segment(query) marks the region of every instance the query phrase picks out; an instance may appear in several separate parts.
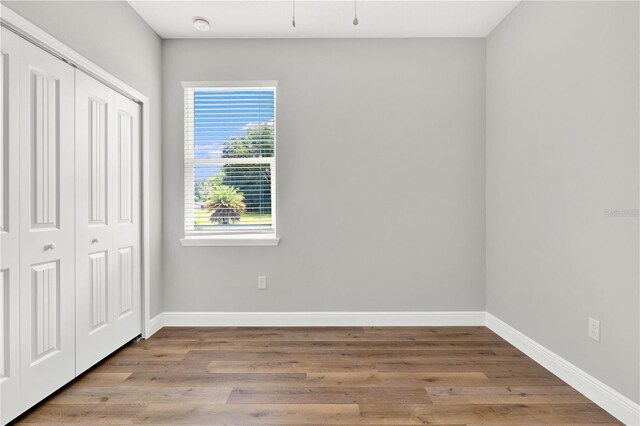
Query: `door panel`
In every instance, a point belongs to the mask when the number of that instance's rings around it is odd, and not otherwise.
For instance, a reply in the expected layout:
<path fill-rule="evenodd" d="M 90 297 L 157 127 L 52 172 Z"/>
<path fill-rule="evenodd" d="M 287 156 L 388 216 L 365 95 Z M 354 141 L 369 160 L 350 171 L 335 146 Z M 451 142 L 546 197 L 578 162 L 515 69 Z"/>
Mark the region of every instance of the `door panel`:
<path fill-rule="evenodd" d="M 140 143 L 141 139 L 140 122 L 140 106 L 122 95 L 115 93 L 115 104 L 117 129 L 115 146 L 117 150 L 116 161 L 111 165 L 118 182 L 114 190 L 116 202 L 114 214 L 117 218 L 113 226 L 113 243 L 118 256 L 116 279 L 116 329 L 116 345 L 120 346 L 141 333 L 141 321 L 142 315 L 141 298 L 141 192 Z"/>
<path fill-rule="evenodd" d="M 30 83 L 30 95 L 33 99 L 30 107 L 33 117 L 29 124 L 32 133 L 31 137 L 32 141 L 30 176 L 31 180 L 31 206 L 32 229 L 58 229 L 58 212 L 59 192 L 58 173 L 59 149 L 60 141 L 57 135 L 57 129 L 59 125 L 57 118 L 60 108 L 58 97 L 59 81 L 56 75 L 45 75 L 42 71 L 32 68 L 29 75 Z"/>
<path fill-rule="evenodd" d="M 88 113 L 86 127 L 88 127 L 88 142 L 89 154 L 87 157 L 89 168 L 89 223 L 94 226 L 99 225 L 106 225 L 108 203 L 107 190 L 107 180 L 108 176 L 107 169 L 108 165 L 107 150 L 107 126 L 108 122 L 106 101 L 96 98 L 90 97 L 88 100 Z M 84 163 L 85 158 L 80 158 L 79 161 Z M 83 134 L 78 136 L 82 141 Z M 86 118 L 81 114 L 80 119 Z"/>
<path fill-rule="evenodd" d="M 118 319 L 132 312 L 133 306 L 132 302 L 133 296 L 133 270 L 132 247 L 127 247 L 118 250 L 118 273 L 117 277 L 120 283 L 119 290 L 119 298 L 118 303 L 119 309 L 117 313 Z"/>
<path fill-rule="evenodd" d="M 2 143 L 0 150 L 0 322 L 0 407 L 0 423 L 5 423 L 19 414 L 20 367 L 19 290 L 20 217 L 19 192 L 19 154 L 18 121 L 19 99 L 18 70 L 17 63 L 21 39 L 2 27 L 1 31 L 2 43 L 0 49 L 0 138 Z"/>
<path fill-rule="evenodd" d="M 101 327 L 108 325 L 108 311 L 109 305 L 107 300 L 108 294 L 107 290 L 108 278 L 107 251 L 95 253 L 89 255 L 89 272 L 88 276 L 90 283 L 90 302 L 89 307 L 91 310 L 90 319 L 91 317 L 90 332 L 94 333 Z"/>
<path fill-rule="evenodd" d="M 18 64 L 20 99 L 19 111 L 20 167 L 20 209 L 22 213 L 20 224 L 20 258 L 21 402 L 29 407 L 71 380 L 75 374 L 75 333 L 74 296 L 75 292 L 74 217 L 74 71 L 72 67 L 24 40 L 20 40 L 20 60 Z"/>
<path fill-rule="evenodd" d="M 32 341 L 31 345 L 32 349 L 31 360 L 32 365 L 39 362 L 50 354 L 60 350 L 59 340 L 60 322 L 60 310 L 59 273 L 58 261 L 54 261 L 32 266 L 31 271 L 32 296 L 31 309 L 33 321 Z"/>
<path fill-rule="evenodd" d="M 134 126 L 133 117 L 124 111 L 120 110 L 117 111 L 118 129 L 117 139 L 118 151 L 118 162 L 115 170 L 118 176 L 118 216 L 118 220 L 120 224 L 132 224 L 133 163 L 132 160 L 133 152 Z"/>
<path fill-rule="evenodd" d="M 112 230 L 113 178 L 110 169 L 114 153 L 112 147 L 114 121 L 113 91 L 82 72 L 76 71 L 76 273 L 76 375 L 81 373 L 109 354 L 114 351 L 113 299 Z"/>

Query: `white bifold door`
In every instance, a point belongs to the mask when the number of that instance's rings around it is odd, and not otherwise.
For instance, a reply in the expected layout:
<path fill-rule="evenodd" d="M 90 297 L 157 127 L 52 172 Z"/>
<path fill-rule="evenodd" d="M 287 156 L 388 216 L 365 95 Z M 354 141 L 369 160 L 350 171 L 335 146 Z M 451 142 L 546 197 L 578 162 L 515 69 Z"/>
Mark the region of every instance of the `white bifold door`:
<path fill-rule="evenodd" d="M 72 67 L 20 38 L 11 66 L 16 66 L 19 95 L 17 110 L 19 117 L 19 162 L 8 167 L 19 167 L 19 182 L 11 183 L 19 188 L 20 246 L 19 306 L 20 312 L 20 401 L 29 405 L 34 404 L 71 380 L 75 375 L 75 250 L 74 129 L 74 103 L 75 71 Z"/>
<path fill-rule="evenodd" d="M 139 105 L 78 70 L 76 77 L 76 275 L 76 373 L 79 374 L 136 336 L 141 332 L 140 271 L 140 110 Z"/>
<path fill-rule="evenodd" d="M 0 424 L 5 424 L 141 333 L 141 287 L 140 114 L 139 105 L 3 27 L 0 43 L 0 225 Z"/>
<path fill-rule="evenodd" d="M 17 81 L 19 75 L 17 57 L 19 37 L 3 29 L 0 50 L 0 135 L 2 142 L 0 153 L 0 193 L 1 197 L 0 218 L 0 397 L 0 420 L 16 417 L 19 400 L 20 384 L 19 380 L 20 362 L 19 294 L 20 282 L 19 278 L 20 258 L 20 206 L 19 169 L 18 165 L 20 157 L 19 152 L 20 145 L 18 128 L 19 88 Z"/>

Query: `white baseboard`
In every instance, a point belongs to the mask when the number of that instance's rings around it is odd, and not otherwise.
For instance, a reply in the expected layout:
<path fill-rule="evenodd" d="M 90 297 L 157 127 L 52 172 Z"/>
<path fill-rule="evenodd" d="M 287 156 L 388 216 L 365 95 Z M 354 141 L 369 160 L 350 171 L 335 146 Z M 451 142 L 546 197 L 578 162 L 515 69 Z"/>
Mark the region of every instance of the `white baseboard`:
<path fill-rule="evenodd" d="M 165 326 L 164 321 L 164 313 L 160 313 L 149 321 L 148 328 L 146 335 L 143 337 L 148 338 L 149 338 L 163 327 Z"/>
<path fill-rule="evenodd" d="M 487 327 L 564 381 L 625 424 L 630 425 L 640 425 L 640 405 L 631 400 L 587 373 L 553 352 L 491 314 L 487 312 L 486 317 Z"/>
<path fill-rule="evenodd" d="M 485 312 L 481 311 L 476 312 L 463 311 L 459 312 L 164 312 L 162 322 L 164 326 L 280 326 L 284 327 L 309 326 L 481 326 L 485 325 Z"/>

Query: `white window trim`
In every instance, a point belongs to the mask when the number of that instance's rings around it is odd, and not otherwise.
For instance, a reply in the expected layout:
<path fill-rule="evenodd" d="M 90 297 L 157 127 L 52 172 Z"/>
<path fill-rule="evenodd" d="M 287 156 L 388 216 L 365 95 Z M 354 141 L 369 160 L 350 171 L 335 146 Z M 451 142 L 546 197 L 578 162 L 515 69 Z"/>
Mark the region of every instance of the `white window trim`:
<path fill-rule="evenodd" d="M 209 235 L 201 236 L 190 236 L 180 239 L 182 246 L 189 247 L 216 246 L 278 246 L 281 239 L 272 234 L 258 235 L 260 234 L 245 234 L 243 235 L 223 235 L 213 236 Z"/>
<path fill-rule="evenodd" d="M 239 89 L 244 88 L 271 87 L 275 88 L 274 95 L 275 112 L 274 119 L 274 133 L 276 142 L 274 146 L 274 158 L 267 160 L 255 159 L 256 162 L 267 162 L 271 164 L 272 229 L 266 232 L 227 233 L 229 232 L 211 233 L 198 232 L 190 233 L 186 232 L 184 228 L 186 222 L 187 206 L 193 205 L 193 195 L 185 188 L 185 204 L 183 210 L 183 227 L 184 237 L 180 239 L 182 246 L 189 247 L 218 246 L 278 246 L 280 238 L 276 236 L 276 225 L 277 221 L 276 208 L 276 183 L 277 135 L 277 80 L 268 80 L 264 81 L 186 81 L 181 83 L 184 89 L 231 88 Z M 185 167 L 185 183 L 188 176 L 189 170 Z M 237 159 L 242 162 L 253 161 L 248 159 Z M 234 163 L 236 159 L 228 159 Z M 185 121 L 185 136 L 187 123 Z M 186 148 L 186 136 L 185 139 L 185 150 Z M 184 152 L 183 154 L 183 165 L 184 163 Z"/>

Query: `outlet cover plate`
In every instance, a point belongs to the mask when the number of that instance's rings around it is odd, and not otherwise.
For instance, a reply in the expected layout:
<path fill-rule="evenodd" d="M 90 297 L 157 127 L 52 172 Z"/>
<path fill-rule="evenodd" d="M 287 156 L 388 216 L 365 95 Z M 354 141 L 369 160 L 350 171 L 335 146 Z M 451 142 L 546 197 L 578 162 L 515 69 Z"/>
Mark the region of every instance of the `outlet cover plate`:
<path fill-rule="evenodd" d="M 258 279 L 258 289 L 266 289 L 267 287 L 267 281 L 266 276 L 259 276 Z"/>
<path fill-rule="evenodd" d="M 600 321 L 592 318 L 589 318 L 589 326 L 588 331 L 589 337 L 597 342 L 600 342 Z"/>

